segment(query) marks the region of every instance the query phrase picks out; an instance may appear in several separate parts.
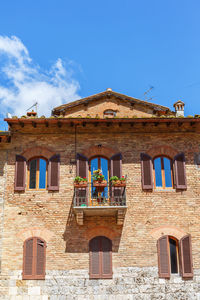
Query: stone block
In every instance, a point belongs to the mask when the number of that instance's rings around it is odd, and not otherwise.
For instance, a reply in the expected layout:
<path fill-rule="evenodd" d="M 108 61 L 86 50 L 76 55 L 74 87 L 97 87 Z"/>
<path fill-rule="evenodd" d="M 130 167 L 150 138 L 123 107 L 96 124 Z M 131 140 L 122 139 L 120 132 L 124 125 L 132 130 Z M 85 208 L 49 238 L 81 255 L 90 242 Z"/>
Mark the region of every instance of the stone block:
<path fill-rule="evenodd" d="M 40 287 L 39 286 L 36 286 L 32 287 L 28 287 L 28 295 L 32 296 L 36 296 L 40 295 Z"/>

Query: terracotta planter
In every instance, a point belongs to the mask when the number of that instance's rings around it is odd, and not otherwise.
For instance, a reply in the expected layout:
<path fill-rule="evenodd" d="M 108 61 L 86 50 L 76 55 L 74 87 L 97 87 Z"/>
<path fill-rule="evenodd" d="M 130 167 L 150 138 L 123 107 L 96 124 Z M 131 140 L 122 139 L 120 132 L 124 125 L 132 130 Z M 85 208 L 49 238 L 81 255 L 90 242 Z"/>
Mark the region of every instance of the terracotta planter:
<path fill-rule="evenodd" d="M 77 188 L 87 188 L 88 184 L 88 182 L 82 181 L 80 182 L 74 182 L 74 187 Z"/>
<path fill-rule="evenodd" d="M 107 185 L 107 181 L 105 180 L 101 181 L 93 181 L 93 186 L 96 187 L 106 187 Z"/>
<path fill-rule="evenodd" d="M 112 181 L 112 186 L 115 187 L 126 187 L 126 181 L 122 181 L 118 180 L 119 181 Z"/>

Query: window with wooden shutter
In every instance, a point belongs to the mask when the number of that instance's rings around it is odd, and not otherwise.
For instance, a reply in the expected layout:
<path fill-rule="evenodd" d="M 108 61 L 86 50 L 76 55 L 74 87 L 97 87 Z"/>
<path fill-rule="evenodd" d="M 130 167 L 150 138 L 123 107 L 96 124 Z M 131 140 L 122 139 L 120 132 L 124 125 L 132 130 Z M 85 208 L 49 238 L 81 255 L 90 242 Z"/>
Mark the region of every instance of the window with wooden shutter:
<path fill-rule="evenodd" d="M 187 235 L 180 239 L 180 249 L 181 267 L 182 277 L 185 278 L 193 278 L 193 269 L 192 254 L 191 237 L 190 235 Z"/>
<path fill-rule="evenodd" d="M 14 187 L 15 191 L 23 191 L 25 190 L 26 174 L 26 160 L 23 156 L 17 155 L 16 155 L 15 172 L 15 182 Z"/>
<path fill-rule="evenodd" d="M 140 158 L 141 156 L 141 165 L 142 185 L 142 189 L 145 190 L 152 190 L 153 188 L 153 184 L 152 167 L 152 160 L 150 156 L 144 153 L 141 153 Z"/>
<path fill-rule="evenodd" d="M 53 191 L 57 191 L 59 190 L 59 186 L 60 170 L 60 155 L 54 155 L 49 159 L 48 170 L 48 190 Z"/>
<path fill-rule="evenodd" d="M 24 242 L 23 261 L 23 279 L 45 279 L 45 271 L 46 251 L 46 245 L 45 241 L 40 238 L 34 237 L 29 239 L 28 239 Z"/>
<path fill-rule="evenodd" d="M 175 177 L 175 181 L 176 189 L 185 190 L 187 189 L 186 173 L 185 168 L 185 158 L 184 153 L 178 153 L 174 158 Z"/>
<path fill-rule="evenodd" d="M 162 236 L 157 242 L 158 260 L 158 269 L 159 277 L 162 278 L 170 278 L 170 263 L 169 246 L 169 237 L 167 236 Z"/>
<path fill-rule="evenodd" d="M 112 278 L 112 244 L 111 240 L 103 236 L 99 236 L 92 239 L 89 244 L 90 258 L 90 277 L 91 279 L 100 278 Z"/>

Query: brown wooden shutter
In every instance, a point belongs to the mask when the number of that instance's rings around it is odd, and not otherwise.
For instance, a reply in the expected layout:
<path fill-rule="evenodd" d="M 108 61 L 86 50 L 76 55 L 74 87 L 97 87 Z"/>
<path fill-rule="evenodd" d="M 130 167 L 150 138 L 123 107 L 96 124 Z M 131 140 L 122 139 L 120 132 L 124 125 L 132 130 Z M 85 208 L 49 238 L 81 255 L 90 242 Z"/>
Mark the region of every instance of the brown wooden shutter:
<path fill-rule="evenodd" d="M 119 153 L 114 155 L 111 157 L 111 176 L 116 176 L 120 178 L 122 175 L 122 155 L 123 154 Z"/>
<path fill-rule="evenodd" d="M 59 186 L 60 168 L 60 155 L 54 155 L 49 159 L 48 168 L 48 190 L 53 191 L 57 191 L 59 190 Z"/>
<path fill-rule="evenodd" d="M 23 278 L 26 279 L 31 278 L 33 274 L 33 239 L 29 239 L 25 241 L 24 246 L 23 269 Z"/>
<path fill-rule="evenodd" d="M 23 191 L 25 190 L 26 176 L 26 160 L 23 156 L 17 155 L 16 155 L 15 172 L 15 182 L 14 187 L 15 191 Z"/>
<path fill-rule="evenodd" d="M 101 274 L 100 273 L 100 239 L 101 238 L 97 237 L 91 240 L 89 244 L 90 260 L 90 267 L 89 265 L 90 273 L 89 271 L 90 278 L 100 278 Z"/>
<path fill-rule="evenodd" d="M 181 262 L 181 267 L 182 277 L 185 278 L 193 278 L 193 267 L 192 254 L 191 237 L 190 235 L 187 235 L 182 238 L 181 239 L 179 243 L 180 252 Z"/>
<path fill-rule="evenodd" d="M 142 188 L 144 190 L 152 190 L 153 188 L 153 183 L 152 166 L 152 158 L 148 155 L 144 153 L 142 153 L 140 154 L 141 160 L 141 164 Z"/>
<path fill-rule="evenodd" d="M 37 278 L 44 278 L 45 274 L 45 261 L 46 245 L 44 241 L 38 238 L 37 237 L 36 246 L 36 274 Z"/>
<path fill-rule="evenodd" d="M 122 155 L 123 154 L 119 153 L 112 156 L 110 162 L 110 177 L 115 176 L 116 176 L 119 178 L 123 177 L 122 176 Z M 118 201 L 120 204 L 120 198 L 123 192 L 123 189 L 125 188 L 118 187 L 114 187 L 110 186 L 111 202 L 113 201 L 116 204 Z"/>
<path fill-rule="evenodd" d="M 162 236 L 157 242 L 158 261 L 158 269 L 159 277 L 161 278 L 165 278 L 169 279 L 170 277 L 170 264 L 169 247 L 169 237 L 167 236 Z"/>
<path fill-rule="evenodd" d="M 101 269 L 102 274 L 101 278 L 112 278 L 112 241 L 107 238 L 102 236 L 101 239 L 101 249 L 102 261 L 102 266 L 101 264 L 102 271 Z"/>
<path fill-rule="evenodd" d="M 84 156 L 80 154 L 77 154 L 77 176 L 79 176 L 83 178 L 85 177 L 88 178 L 88 159 Z"/>
<path fill-rule="evenodd" d="M 175 177 L 175 183 L 176 189 L 186 190 L 187 188 L 186 174 L 185 167 L 185 158 L 184 153 L 179 153 L 174 157 L 174 161 Z"/>

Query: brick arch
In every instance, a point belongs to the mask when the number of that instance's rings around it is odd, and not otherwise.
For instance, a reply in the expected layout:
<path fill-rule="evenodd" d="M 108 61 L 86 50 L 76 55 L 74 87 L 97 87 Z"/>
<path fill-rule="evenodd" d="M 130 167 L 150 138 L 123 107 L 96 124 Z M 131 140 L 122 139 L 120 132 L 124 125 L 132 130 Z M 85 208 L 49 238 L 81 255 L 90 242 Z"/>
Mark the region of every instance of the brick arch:
<path fill-rule="evenodd" d="M 33 157 L 41 156 L 47 158 L 45 159 L 49 159 L 52 156 L 56 154 L 56 153 L 49 149 L 45 147 L 35 146 L 37 147 L 32 147 L 25 150 L 21 155 L 25 157 L 28 160 Z"/>
<path fill-rule="evenodd" d="M 152 236 L 157 240 L 161 237 L 165 235 L 169 235 L 174 237 L 178 239 L 179 241 L 183 236 L 187 235 L 187 233 L 181 229 L 174 226 L 162 226 L 154 229 L 150 232 L 151 236 Z"/>
<path fill-rule="evenodd" d="M 85 238 L 89 241 L 93 238 L 97 236 L 104 236 L 112 240 L 117 236 L 118 236 L 118 233 L 113 230 L 103 226 L 97 226 L 99 227 L 92 228 L 88 230 L 88 228 L 84 233 Z"/>
<path fill-rule="evenodd" d="M 162 145 L 158 146 L 155 146 L 151 148 L 147 151 L 147 154 L 151 156 L 153 158 L 160 155 L 168 156 L 168 157 L 173 159 L 174 157 L 178 152 L 178 151 L 170 146 L 166 145 Z"/>
<path fill-rule="evenodd" d="M 108 158 L 109 159 L 115 154 L 120 152 L 116 149 L 113 149 L 109 147 L 105 147 L 103 146 L 99 147 L 98 145 L 95 146 L 91 146 L 88 148 L 82 151 L 82 154 L 88 158 L 89 159 L 93 157 L 94 156 L 104 156 Z"/>
<path fill-rule="evenodd" d="M 17 236 L 23 241 L 27 240 L 28 238 L 35 237 L 40 237 L 46 241 L 47 242 L 49 242 L 52 238 L 54 235 L 54 233 L 45 228 L 33 227 L 29 228 L 26 228 L 18 232 Z"/>

